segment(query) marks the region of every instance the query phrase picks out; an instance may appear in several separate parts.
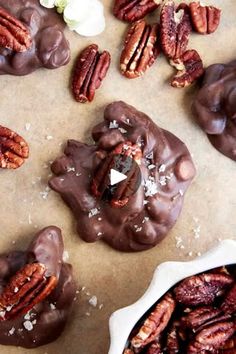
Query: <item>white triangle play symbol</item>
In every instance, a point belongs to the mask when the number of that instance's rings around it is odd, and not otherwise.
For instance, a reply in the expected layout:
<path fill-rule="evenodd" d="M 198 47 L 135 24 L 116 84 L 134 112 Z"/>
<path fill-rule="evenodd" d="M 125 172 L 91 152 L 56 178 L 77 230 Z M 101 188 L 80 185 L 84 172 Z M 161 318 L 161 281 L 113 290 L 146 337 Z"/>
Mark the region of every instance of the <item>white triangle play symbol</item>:
<path fill-rule="evenodd" d="M 127 177 L 127 176 L 113 169 L 111 169 L 110 172 L 110 185 L 112 186 L 119 183 L 120 182 L 128 178 Z"/>

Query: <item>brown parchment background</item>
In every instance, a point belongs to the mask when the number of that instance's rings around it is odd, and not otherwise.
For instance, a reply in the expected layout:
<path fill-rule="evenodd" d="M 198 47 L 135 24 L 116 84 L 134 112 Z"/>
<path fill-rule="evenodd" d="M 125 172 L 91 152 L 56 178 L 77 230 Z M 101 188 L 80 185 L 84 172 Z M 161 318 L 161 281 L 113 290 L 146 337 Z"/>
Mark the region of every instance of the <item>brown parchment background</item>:
<path fill-rule="evenodd" d="M 159 58 L 142 79 L 129 80 L 121 76 L 118 70 L 118 61 L 124 35 L 127 25 L 115 19 L 111 14 L 112 0 L 104 0 L 107 24 L 105 32 L 96 38 L 84 38 L 68 30 L 66 34 L 71 44 L 72 59 L 68 66 L 54 71 L 42 69 L 26 77 L 0 76 L 0 123 L 16 131 L 27 139 L 30 145 L 30 159 L 17 171 L 0 171 L 0 226 L 1 230 L 0 245 L 2 252 L 12 249 L 24 249 L 30 241 L 33 234 L 42 227 L 55 224 L 63 230 L 64 239 L 79 287 L 86 287 L 75 302 L 72 316 L 64 333 L 55 343 L 29 351 L 25 349 L 0 346 L 0 354 L 18 354 L 24 353 L 41 354 L 107 354 L 109 345 L 108 318 L 112 312 L 135 301 L 142 295 L 151 279 L 154 269 L 159 263 L 169 260 L 188 260 L 207 250 L 217 243 L 219 238 L 236 238 L 236 189 L 235 185 L 236 163 L 218 153 L 209 143 L 206 136 L 194 123 L 190 110 L 191 102 L 195 89 L 178 90 L 170 87 L 168 81 L 173 72 L 163 57 Z M 133 254 L 120 253 L 110 248 L 102 242 L 88 244 L 82 241 L 76 233 L 74 220 L 70 211 L 55 192 L 50 192 L 46 200 L 39 194 L 45 190 L 50 170 L 47 166 L 51 160 L 61 154 L 63 146 L 68 138 L 74 138 L 86 142 L 90 141 L 90 131 L 93 125 L 101 121 L 105 105 L 120 98 L 150 115 L 156 123 L 177 135 L 185 142 L 193 155 L 198 173 L 186 196 L 184 207 L 179 221 L 164 241 L 153 249 L 145 252 Z M 97 94 L 93 103 L 84 105 L 74 102 L 68 89 L 70 75 L 75 56 L 83 48 L 93 42 L 98 43 L 101 49 L 108 49 L 112 55 L 112 65 L 107 77 Z M 223 9 L 222 20 L 218 31 L 210 36 L 192 35 L 189 47 L 197 49 L 201 55 L 206 66 L 216 62 L 227 62 L 236 58 L 236 0 L 211 0 Z M 104 304 L 103 309 L 94 308 L 88 304 L 88 299 L 96 294 L 99 304 Z M 200 237 L 195 240 L 193 230 L 200 227 Z M 182 238 L 182 248 L 176 248 L 177 237 Z M 32 124 L 28 132 L 25 128 L 26 123 Z M 53 140 L 47 140 L 46 136 L 52 136 Z"/>

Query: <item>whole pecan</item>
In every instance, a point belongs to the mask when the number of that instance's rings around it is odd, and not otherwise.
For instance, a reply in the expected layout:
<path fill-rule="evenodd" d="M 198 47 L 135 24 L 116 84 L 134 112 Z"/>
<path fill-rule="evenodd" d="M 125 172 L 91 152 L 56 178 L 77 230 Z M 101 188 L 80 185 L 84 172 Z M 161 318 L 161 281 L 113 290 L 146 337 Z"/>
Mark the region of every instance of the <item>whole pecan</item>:
<path fill-rule="evenodd" d="M 171 85 L 174 87 L 180 88 L 189 86 L 190 85 L 196 80 L 203 75 L 204 71 L 202 60 L 196 50 L 188 50 L 179 58 L 170 60 L 170 64 L 178 70 L 177 74 L 172 78 Z"/>
<path fill-rule="evenodd" d="M 113 11 L 113 13 L 118 19 L 129 22 L 133 22 L 143 18 L 149 13 L 153 11 L 158 8 L 160 4 L 163 0 L 115 0 Z"/>
<path fill-rule="evenodd" d="M 179 285 L 174 288 L 174 293 L 177 301 L 185 305 L 189 306 L 204 305 L 208 305 L 212 304 L 217 297 L 221 295 L 233 284 L 234 280 L 230 275 L 223 274 L 203 273 L 203 274 L 192 276 L 182 281 Z"/>
<path fill-rule="evenodd" d="M 76 61 L 72 79 L 72 92 L 76 101 L 83 103 L 88 101 L 92 101 L 94 97 L 96 89 L 98 89 L 106 75 L 109 68 L 111 59 L 110 55 L 108 51 L 104 51 L 101 53 L 99 53 L 97 44 L 92 44 L 83 50 L 79 55 Z"/>
<path fill-rule="evenodd" d="M 221 306 L 222 311 L 227 314 L 232 314 L 236 313 L 236 284 L 235 284 L 226 296 Z"/>
<path fill-rule="evenodd" d="M 125 206 L 128 202 L 131 195 L 132 195 L 136 185 L 139 174 L 139 169 L 138 165 L 140 164 L 142 156 L 142 152 L 139 146 L 134 144 L 134 145 L 130 142 L 125 142 L 118 145 L 101 163 L 98 167 L 93 179 L 91 187 L 92 192 L 94 196 L 99 198 L 103 197 L 108 190 L 110 185 L 110 172 L 112 168 L 119 170 L 120 167 L 123 166 L 128 168 L 127 173 L 124 171 L 127 177 L 124 181 L 120 182 L 112 192 L 110 202 L 111 206 L 118 208 Z M 132 162 L 134 159 L 135 163 Z M 121 157 L 124 156 L 124 159 Z"/>
<path fill-rule="evenodd" d="M 29 154 L 29 149 L 28 145 L 24 139 L 16 133 L 6 127 L 0 126 L 0 168 L 15 169 L 21 166 L 24 162 L 24 160 L 28 158 Z"/>
<path fill-rule="evenodd" d="M 201 326 L 207 322 L 215 318 L 220 315 L 221 311 L 217 308 L 212 307 L 214 306 L 202 306 L 204 307 L 197 308 L 191 311 L 185 316 L 181 318 L 181 323 L 183 326 L 191 329 L 194 330 Z"/>
<path fill-rule="evenodd" d="M 167 57 L 172 59 L 181 57 L 185 51 L 187 47 L 191 30 L 192 30 L 189 13 L 189 7 L 185 4 L 181 4 L 176 8 L 174 1 L 168 1 L 163 7 L 161 13 L 161 20 L 160 24 L 161 40 L 162 49 L 164 53 Z"/>
<path fill-rule="evenodd" d="M 131 344 L 133 348 L 137 349 L 142 348 L 156 339 L 164 330 L 167 326 L 176 306 L 176 303 L 173 297 L 169 292 L 163 298 L 157 305 L 153 311 L 144 322 L 136 335 L 131 340 Z"/>
<path fill-rule="evenodd" d="M 191 2 L 189 6 L 190 8 L 191 20 L 195 31 L 201 34 L 209 34 L 215 32 L 219 25 L 220 21 L 221 14 L 221 10 L 215 7 L 211 6 L 203 6 L 198 2 Z"/>
<path fill-rule="evenodd" d="M 198 332 L 194 338 L 191 342 L 188 347 L 187 354 L 197 354 L 207 351 L 215 353 L 219 348 L 223 346 L 226 341 L 234 334 L 234 324 L 231 320 L 227 322 L 219 322 L 208 327 Z"/>
<path fill-rule="evenodd" d="M 144 20 L 140 20 L 131 25 L 128 31 L 126 36 L 123 50 L 121 55 L 120 62 L 120 66 L 122 74 L 128 78 L 136 78 L 144 74 L 144 73 L 154 62 L 158 55 L 160 51 L 158 40 L 158 34 L 159 28 L 158 24 L 148 25 Z"/>
<path fill-rule="evenodd" d="M 32 263 L 26 265 L 13 276 L 5 288 L 3 292 L 0 296 L 0 320 L 9 320 L 21 314 L 27 313 L 30 310 L 37 304 L 44 300 L 52 291 L 57 285 L 57 280 L 56 276 L 52 276 L 48 277 L 45 275 L 46 271 L 46 267 L 42 264 L 38 263 Z"/>
<path fill-rule="evenodd" d="M 23 52 L 30 48 L 32 43 L 31 36 L 28 29 L 23 25 L 23 23 L 9 13 L 4 9 L 0 6 L 0 47 L 7 48 L 16 52 Z"/>

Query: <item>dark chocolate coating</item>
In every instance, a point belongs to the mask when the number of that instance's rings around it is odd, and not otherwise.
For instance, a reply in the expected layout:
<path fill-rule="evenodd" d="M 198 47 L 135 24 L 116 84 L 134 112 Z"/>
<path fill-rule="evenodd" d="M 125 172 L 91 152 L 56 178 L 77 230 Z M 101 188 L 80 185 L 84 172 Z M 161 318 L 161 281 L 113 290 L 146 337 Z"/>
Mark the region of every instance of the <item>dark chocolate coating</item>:
<path fill-rule="evenodd" d="M 219 64 L 214 64 L 207 68 L 205 74 L 202 87 L 196 96 L 193 105 L 193 111 L 196 117 L 197 122 L 202 129 L 207 133 L 210 141 L 215 148 L 223 154 L 235 161 L 236 161 L 236 61 L 234 61 L 227 65 Z"/>
<path fill-rule="evenodd" d="M 60 15 L 58 15 L 54 9 L 48 9 L 41 6 L 38 0 L 0 0 L 0 6 L 7 10 L 11 14 L 20 20 L 29 29 L 33 40 L 31 48 L 26 51 L 21 53 L 17 53 L 8 49 L 0 48 L 0 74 L 26 75 L 41 67 L 44 67 L 50 69 L 54 69 L 67 64 L 70 59 L 70 51 L 68 42 L 64 35 L 64 31 L 65 25 Z"/>
<path fill-rule="evenodd" d="M 55 340 L 59 337 L 63 330 L 67 321 L 76 290 L 75 282 L 73 278 L 71 265 L 63 262 L 62 257 L 64 246 L 60 229 L 51 225 L 37 233 L 28 249 L 24 252 L 11 252 L 7 254 L 0 255 L 0 292 L 2 292 L 10 277 L 11 277 L 28 262 L 37 261 L 45 264 L 48 269 L 47 275 L 52 274 L 58 276 L 58 284 L 51 294 L 42 302 L 38 304 L 29 312 L 30 316 L 30 321 L 33 325 L 33 330 L 27 330 L 24 325 L 28 318 L 27 314 L 12 320 L 0 321 L 0 344 L 19 346 L 27 348 L 34 348 L 46 344 Z"/>
<path fill-rule="evenodd" d="M 183 196 L 195 174 L 195 169 L 190 154 L 183 142 L 172 134 L 159 128 L 148 116 L 123 102 L 116 102 L 111 104 L 106 108 L 103 122 L 94 127 L 92 134 L 96 144 L 91 146 L 74 140 L 69 140 L 64 155 L 56 160 L 52 166 L 52 171 L 58 176 L 52 178 L 49 183 L 50 187 L 59 193 L 72 210 L 78 223 L 78 233 L 86 242 L 92 242 L 102 239 L 114 248 L 123 251 L 139 251 L 151 248 L 163 239 L 176 221 L 182 208 Z M 118 144 L 124 141 L 130 141 L 134 144 L 137 143 L 142 147 L 143 157 L 140 168 L 142 175 L 142 183 L 135 194 L 130 198 L 127 205 L 119 209 L 111 207 L 109 203 L 94 198 L 91 192 L 91 183 L 94 172 L 101 163 L 101 159 L 105 156 Z M 148 177 L 152 177 L 157 190 L 155 195 L 147 196 L 148 192 L 144 185 L 145 181 L 151 181 Z M 115 120 L 118 124 L 120 129 L 109 129 L 110 123 Z M 91 216 L 92 209 L 100 211 L 97 215 Z M 165 165 L 165 172 L 159 172 L 161 165 Z M 147 165 L 155 165 L 155 169 L 149 169 Z M 125 129 L 125 133 L 121 128 Z"/>

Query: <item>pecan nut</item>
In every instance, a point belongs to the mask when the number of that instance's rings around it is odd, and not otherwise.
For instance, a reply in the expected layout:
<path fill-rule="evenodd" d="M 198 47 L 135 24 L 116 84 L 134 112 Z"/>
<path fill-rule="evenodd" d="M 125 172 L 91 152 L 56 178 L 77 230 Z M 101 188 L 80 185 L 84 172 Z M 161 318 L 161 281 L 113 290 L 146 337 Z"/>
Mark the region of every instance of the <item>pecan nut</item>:
<path fill-rule="evenodd" d="M 203 273 L 203 274 L 192 276 L 182 281 L 174 290 L 177 301 L 185 305 L 189 306 L 204 305 L 208 305 L 212 304 L 217 297 L 222 295 L 228 287 L 233 284 L 234 280 L 230 275 L 224 274 Z"/>
<path fill-rule="evenodd" d="M 223 351 L 222 354 L 224 353 L 226 354 L 230 353 L 228 354 L 235 354 L 236 346 L 236 336 L 235 334 L 232 338 L 228 339 L 225 343 L 220 349 Z"/>
<path fill-rule="evenodd" d="M 198 2 L 193 2 L 189 4 L 190 9 L 191 19 L 195 31 L 201 34 L 210 34 L 214 32 L 215 32 L 219 25 L 220 21 L 221 14 L 221 10 L 215 7 L 211 6 L 203 6 Z"/>
<path fill-rule="evenodd" d="M 158 40 L 158 34 L 159 28 L 158 24 L 148 25 L 144 20 L 140 20 L 131 25 L 127 33 L 123 50 L 121 56 L 120 61 L 120 65 L 121 73 L 128 78 L 136 78 L 144 74 L 147 69 L 153 64 L 158 55 L 160 51 Z"/>
<path fill-rule="evenodd" d="M 179 353 L 180 349 L 180 338 L 179 333 L 180 327 L 180 323 L 179 321 L 175 321 L 171 326 L 169 332 L 168 330 L 167 337 L 166 346 L 168 354 L 172 354 Z"/>
<path fill-rule="evenodd" d="M 113 13 L 118 19 L 129 22 L 133 22 L 139 20 L 143 18 L 149 13 L 150 13 L 159 7 L 160 3 L 164 0 L 159 0 L 159 2 L 156 0 L 115 0 L 114 8 L 113 9 Z"/>
<path fill-rule="evenodd" d="M 73 73 L 72 82 L 72 92 L 75 100 L 81 103 L 90 102 L 94 99 L 95 91 L 100 87 L 102 82 L 106 75 L 109 68 L 111 59 L 110 55 L 108 51 L 104 51 L 101 53 L 99 53 L 97 44 L 92 44 L 83 50 L 79 55 L 76 61 L 75 68 Z"/>
<path fill-rule="evenodd" d="M 56 276 L 52 276 L 48 277 L 45 275 L 46 271 L 46 267 L 42 264 L 38 263 L 34 263 L 30 264 L 27 264 L 12 277 L 3 292 L 0 296 L 0 320 L 9 320 L 14 318 L 19 315 L 26 313 L 31 310 L 34 306 L 44 300 L 54 289 L 57 284 L 57 280 Z"/>
<path fill-rule="evenodd" d="M 172 78 L 171 85 L 174 87 L 181 88 L 186 87 L 190 85 L 196 80 L 203 75 L 204 71 L 203 64 L 201 59 L 198 53 L 194 50 L 187 50 L 181 57 L 176 59 L 172 59 L 170 62 L 171 66 L 175 67 L 178 71 L 176 75 Z"/>
<path fill-rule="evenodd" d="M 142 348 L 156 339 L 164 330 L 167 326 L 174 311 L 176 305 L 175 301 L 173 297 L 170 293 L 167 293 L 161 301 L 157 305 L 153 311 L 145 321 L 141 327 L 136 335 L 131 340 L 131 344 L 133 348 L 137 349 Z"/>
<path fill-rule="evenodd" d="M 15 169 L 21 166 L 28 157 L 29 155 L 29 149 L 28 145 L 24 139 L 16 133 L 6 127 L 0 126 L 0 168 Z"/>
<path fill-rule="evenodd" d="M 208 327 L 198 332 L 194 338 L 189 345 L 187 353 L 190 354 L 201 353 L 205 351 L 214 352 L 224 345 L 224 344 L 234 333 L 234 324 L 231 320 L 227 322 L 219 322 Z"/>
<path fill-rule="evenodd" d="M 161 13 L 161 20 L 160 24 L 161 40 L 162 49 L 164 53 L 167 57 L 171 59 L 175 58 L 179 58 L 185 51 L 187 47 L 191 30 L 192 30 L 190 19 L 189 11 L 189 7 L 185 4 L 181 4 L 176 8 L 174 1 L 168 1 L 163 7 Z"/>
<path fill-rule="evenodd" d="M 12 50 L 16 52 L 23 52 L 31 47 L 32 41 L 30 33 L 28 29 L 24 26 L 22 22 L 10 14 L 4 9 L 0 6 L 0 47 L 3 47 Z"/>
<path fill-rule="evenodd" d="M 119 170 L 121 167 L 125 169 L 123 172 L 126 174 L 127 178 L 123 181 L 118 184 L 115 189 L 112 190 L 111 196 L 110 203 L 112 207 L 119 208 L 124 206 L 128 203 L 130 195 L 131 196 L 139 178 L 140 171 L 138 166 L 141 162 L 142 152 L 138 145 L 134 144 L 134 145 L 130 142 L 126 142 L 118 145 L 101 163 L 98 167 L 92 182 L 91 189 L 94 196 L 101 198 L 105 195 L 107 196 L 108 190 L 110 190 L 110 172 L 112 168 Z M 127 161 L 127 157 L 129 158 Z"/>
<path fill-rule="evenodd" d="M 232 314 L 236 313 L 236 284 L 235 284 L 226 296 L 226 297 L 223 302 L 221 306 L 222 311 L 227 314 Z"/>
<path fill-rule="evenodd" d="M 219 316 L 221 312 L 219 309 L 215 308 L 212 306 L 204 306 L 199 308 L 198 308 L 191 311 L 184 317 L 181 320 L 181 324 L 185 327 L 189 328 L 194 331 L 198 328 L 206 323 L 211 320 Z"/>
<path fill-rule="evenodd" d="M 149 347 L 146 352 L 146 354 L 162 354 L 163 352 L 161 344 L 159 340 L 159 338 L 157 338 Z"/>

